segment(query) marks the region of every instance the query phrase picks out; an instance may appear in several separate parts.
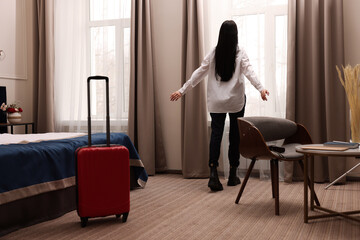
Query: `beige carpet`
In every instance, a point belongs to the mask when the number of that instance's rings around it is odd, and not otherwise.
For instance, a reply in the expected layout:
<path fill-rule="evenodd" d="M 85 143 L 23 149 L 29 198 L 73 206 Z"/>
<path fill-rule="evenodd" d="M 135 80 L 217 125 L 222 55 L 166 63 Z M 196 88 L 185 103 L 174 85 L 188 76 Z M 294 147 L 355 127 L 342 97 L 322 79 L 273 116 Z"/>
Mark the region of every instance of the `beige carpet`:
<path fill-rule="evenodd" d="M 299 182 L 290 184 L 280 182 L 280 216 L 274 216 L 274 202 L 272 198 L 270 182 L 251 178 L 238 205 L 234 203 L 240 187 L 227 187 L 225 180 L 221 180 L 224 185 L 224 190 L 216 193 L 210 192 L 207 186 L 207 179 L 183 179 L 181 175 L 164 174 L 150 177 L 145 189 L 131 190 L 131 210 L 127 222 L 123 223 L 112 216 L 104 218 L 90 219 L 87 228 L 81 228 L 79 218 L 75 210 L 57 219 L 19 230 L 3 237 L 2 239 L 80 239 L 178 239 L 321 239 L 360 239 L 360 224 L 352 221 L 337 217 L 318 220 L 313 220 L 307 224 L 303 223 L 303 183 Z M 349 182 L 345 185 L 333 186 L 324 191 L 325 184 L 316 184 L 315 187 L 320 201 L 323 206 L 343 211 L 347 210 L 360 209 L 360 182 Z"/>

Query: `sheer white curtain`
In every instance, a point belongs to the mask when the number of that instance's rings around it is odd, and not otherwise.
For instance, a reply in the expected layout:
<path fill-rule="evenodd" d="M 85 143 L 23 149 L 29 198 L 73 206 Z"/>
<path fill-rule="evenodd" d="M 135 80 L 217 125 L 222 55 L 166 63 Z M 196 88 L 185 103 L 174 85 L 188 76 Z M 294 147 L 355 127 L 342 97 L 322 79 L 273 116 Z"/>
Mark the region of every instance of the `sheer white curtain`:
<path fill-rule="evenodd" d="M 237 23 L 238 29 L 238 33 L 239 45 L 245 48 L 262 84 L 269 90 L 270 94 L 267 102 L 261 100 L 259 92 L 246 80 L 246 95 L 247 99 L 245 112 L 245 116 L 260 116 L 285 117 L 286 101 L 286 80 L 287 32 L 287 0 L 237 0 L 225 1 L 207 0 L 205 7 L 205 20 L 206 48 L 208 50 L 216 45 L 219 30 L 222 22 L 228 19 L 232 19 Z M 225 176 L 227 178 L 229 165 L 227 157 L 228 145 L 228 134 L 229 128 L 228 121 L 223 135 L 222 150 L 222 158 Z M 267 180 L 270 176 L 270 166 L 269 161 L 257 161 L 254 168 L 258 170 L 261 178 Z M 241 157 L 239 169 L 242 176 L 245 173 L 251 161 Z M 282 173 L 282 165 L 280 165 L 280 173 Z M 273 144 L 281 144 L 281 142 L 270 143 Z"/>
<path fill-rule="evenodd" d="M 111 131 L 125 132 L 127 128 L 129 89 L 130 63 L 130 0 L 55 0 L 55 7 L 55 74 L 54 92 L 55 100 L 55 131 L 87 132 L 87 77 L 91 75 L 104 75 L 109 77 L 110 87 L 110 109 Z M 105 132 L 105 85 L 103 81 L 91 83 L 92 128 L 93 132 Z"/>

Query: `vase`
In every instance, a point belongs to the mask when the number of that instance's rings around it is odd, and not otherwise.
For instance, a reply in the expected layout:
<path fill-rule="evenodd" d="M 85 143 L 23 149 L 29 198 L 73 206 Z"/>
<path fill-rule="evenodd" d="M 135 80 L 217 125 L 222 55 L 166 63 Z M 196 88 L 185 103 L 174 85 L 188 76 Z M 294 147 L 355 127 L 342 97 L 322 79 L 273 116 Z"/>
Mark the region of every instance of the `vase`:
<path fill-rule="evenodd" d="M 12 113 L 8 113 L 8 118 L 7 116 L 9 123 L 20 123 L 21 121 L 21 113 L 19 112 L 16 112 Z"/>
<path fill-rule="evenodd" d="M 351 139 L 352 142 L 360 143 L 360 113 L 355 111 L 352 110 L 354 109 L 350 109 L 350 115 Z"/>

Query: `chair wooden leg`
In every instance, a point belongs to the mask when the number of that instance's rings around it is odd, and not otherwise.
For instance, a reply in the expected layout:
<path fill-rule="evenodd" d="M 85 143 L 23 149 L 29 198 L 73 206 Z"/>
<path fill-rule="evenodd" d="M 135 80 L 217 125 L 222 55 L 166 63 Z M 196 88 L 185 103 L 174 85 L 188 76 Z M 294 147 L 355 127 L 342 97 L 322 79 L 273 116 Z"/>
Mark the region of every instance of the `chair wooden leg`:
<path fill-rule="evenodd" d="M 308 181 L 308 186 L 311 191 L 311 182 L 309 178 L 308 173 L 305 173 L 304 170 L 304 165 L 302 160 L 300 160 L 298 161 L 303 173 L 303 176 L 306 177 L 307 177 Z M 314 199 L 317 206 L 320 206 L 320 203 L 317 197 L 315 190 L 314 191 Z"/>
<path fill-rule="evenodd" d="M 274 172 L 274 167 L 273 160 L 271 160 L 270 163 L 271 177 L 272 193 L 272 197 L 275 198 L 275 190 L 274 177 L 275 173 Z"/>
<path fill-rule="evenodd" d="M 275 197 L 275 215 L 279 215 L 279 178 L 278 163 L 278 159 L 272 159 L 270 162 L 273 170 L 271 171 L 272 175 L 272 181 L 273 197 Z"/>
<path fill-rule="evenodd" d="M 247 172 L 245 177 L 241 185 L 241 187 L 235 202 L 237 205 L 239 201 L 246 185 L 249 178 L 252 170 L 254 166 L 256 159 L 257 158 L 253 158 Z"/>

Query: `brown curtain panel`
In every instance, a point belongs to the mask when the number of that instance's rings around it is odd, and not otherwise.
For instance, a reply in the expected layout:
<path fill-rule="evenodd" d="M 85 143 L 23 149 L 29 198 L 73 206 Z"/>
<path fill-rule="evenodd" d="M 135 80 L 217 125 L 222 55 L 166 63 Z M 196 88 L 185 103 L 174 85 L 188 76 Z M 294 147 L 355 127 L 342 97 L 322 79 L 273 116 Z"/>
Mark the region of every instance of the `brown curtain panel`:
<path fill-rule="evenodd" d="M 36 0 L 37 7 L 38 43 L 38 59 L 37 94 L 37 99 L 35 100 L 36 124 L 37 132 L 41 133 L 48 132 L 52 132 L 55 130 L 54 125 L 54 0 Z"/>
<path fill-rule="evenodd" d="M 182 103 L 182 173 L 185 178 L 195 178 L 208 177 L 209 173 L 208 160 L 209 156 L 208 149 L 208 135 L 206 101 L 205 83 L 203 80 L 191 91 L 186 94 Z M 199 67 L 204 57 L 203 19 L 202 12 L 203 14 L 202 0 L 187 0 L 183 2 L 183 9 L 182 56 L 182 75 L 181 77 L 183 85 L 189 79 L 193 71 Z"/>
<path fill-rule="evenodd" d="M 345 92 L 338 78 L 336 67 L 344 64 L 343 0 L 289 0 L 288 23 L 288 80 L 286 117 L 305 126 L 309 131 L 314 143 L 321 143 L 334 140 L 349 141 L 349 114 L 347 106 Z M 345 172 L 346 158 L 320 158 L 315 158 L 315 182 L 332 181 Z M 286 163 L 285 181 L 292 181 L 294 167 L 290 163 Z M 293 177 L 298 178 L 295 172 Z"/>
<path fill-rule="evenodd" d="M 166 170 L 166 161 L 164 151 L 161 125 L 159 112 L 158 101 L 156 97 L 156 88 L 154 80 L 153 53 L 152 49 L 151 28 L 150 0 L 132 0 L 131 23 L 131 55 L 130 78 L 130 97 L 128 125 L 128 134 L 137 149 L 140 156 L 144 164 L 146 170 L 149 175 L 154 175 L 156 172 Z"/>

